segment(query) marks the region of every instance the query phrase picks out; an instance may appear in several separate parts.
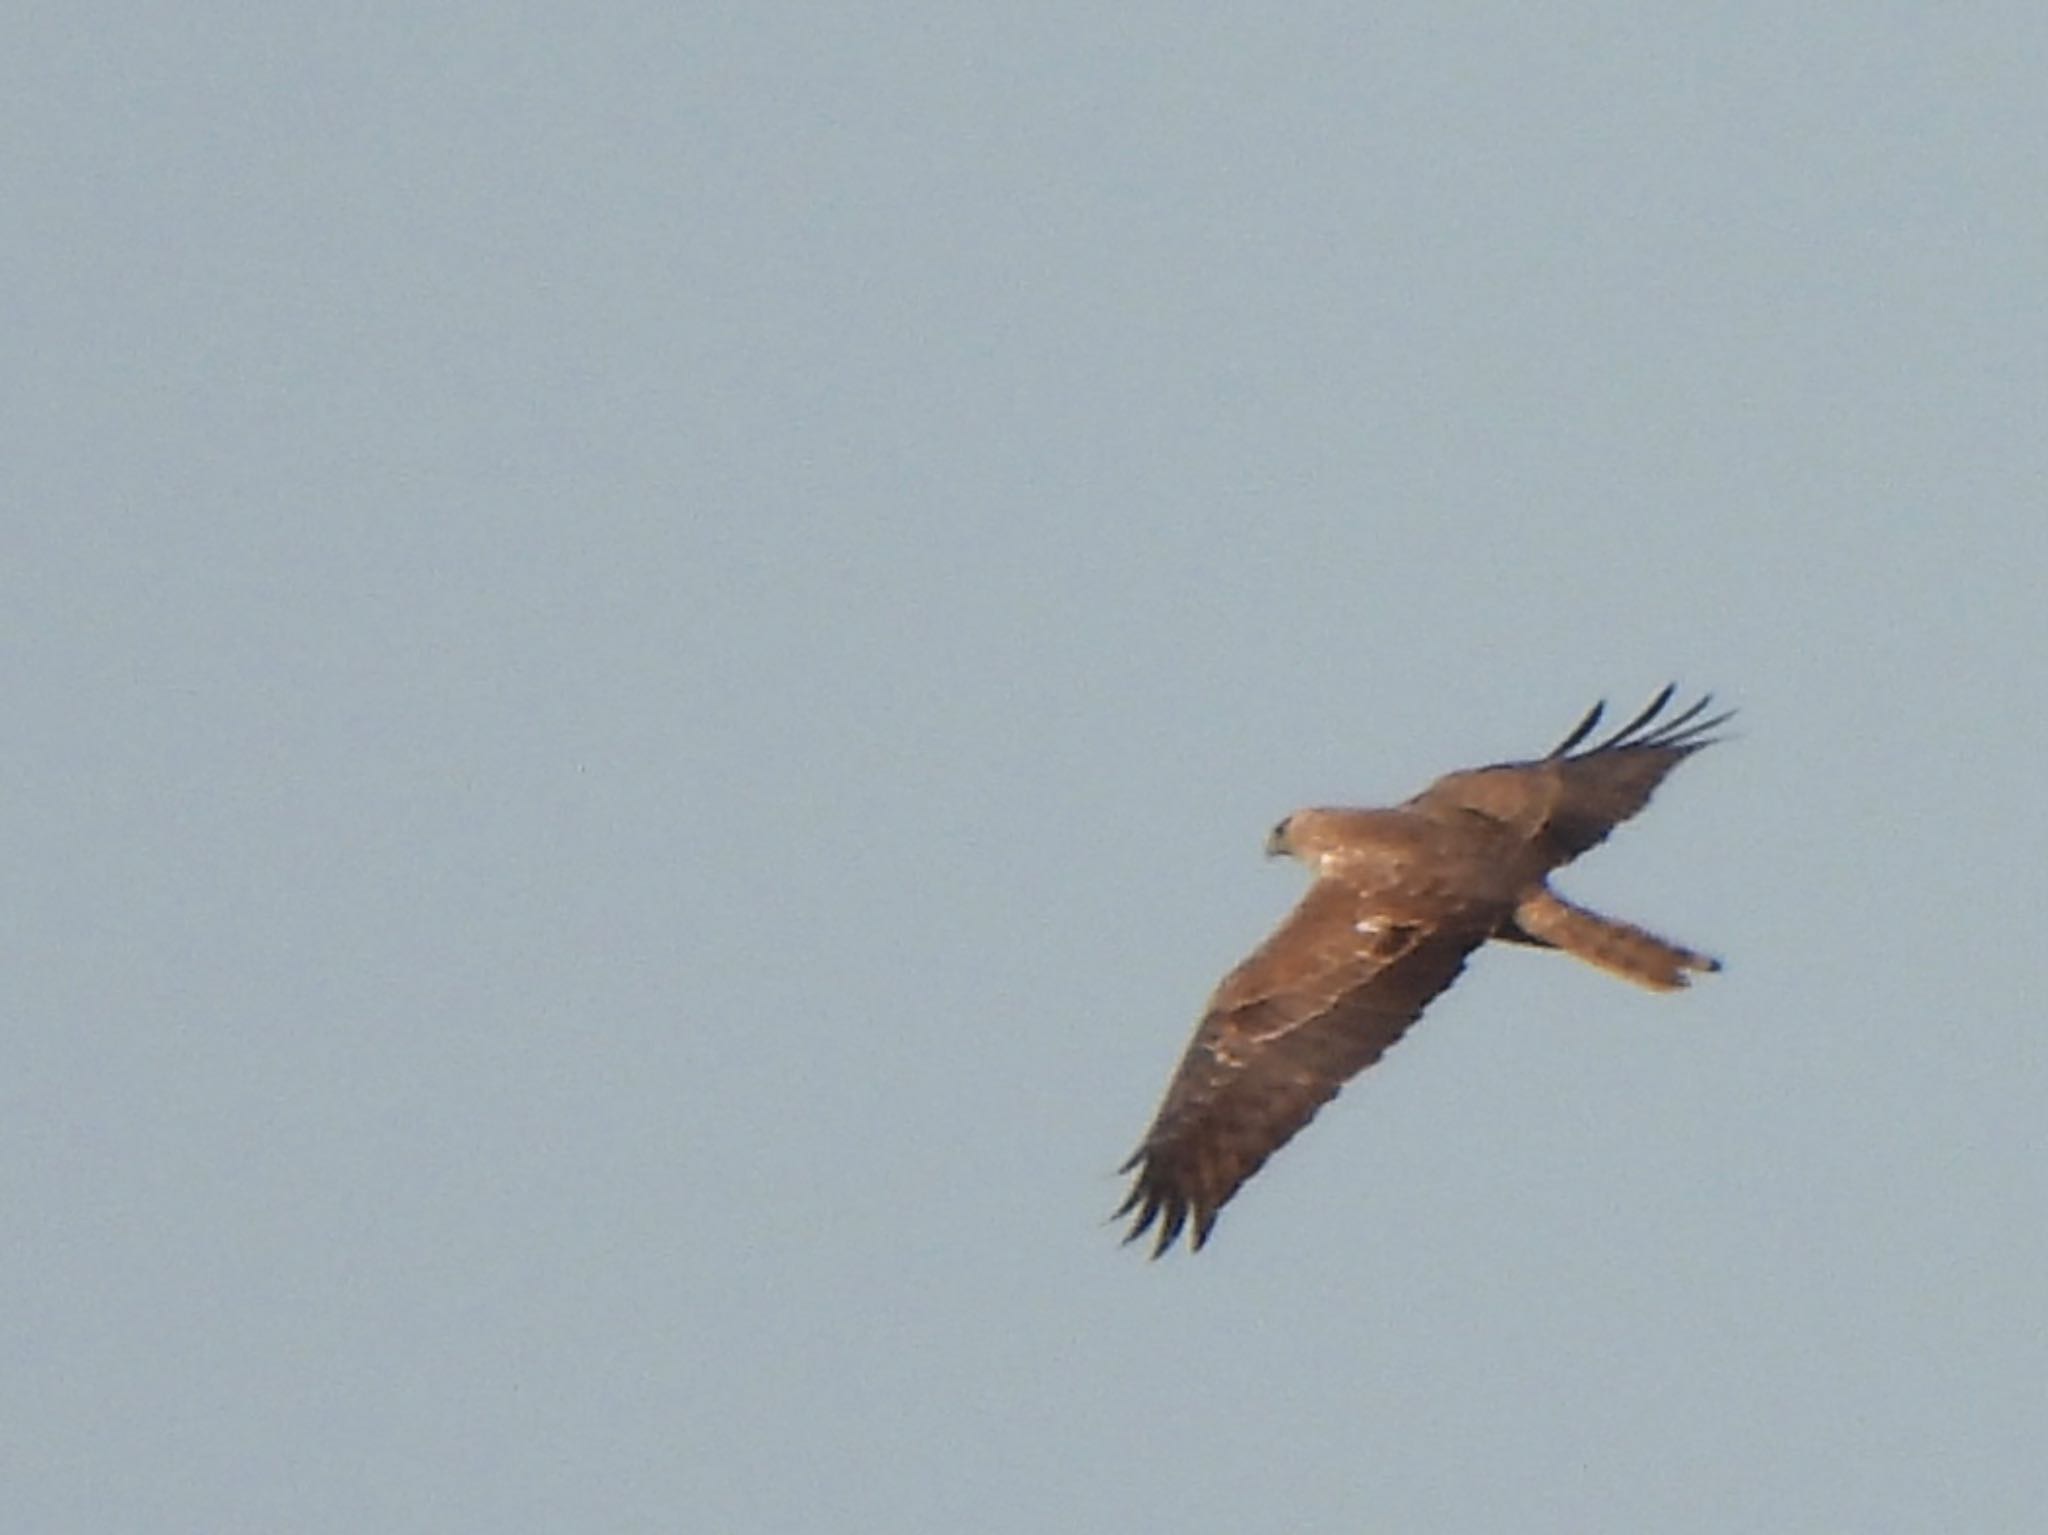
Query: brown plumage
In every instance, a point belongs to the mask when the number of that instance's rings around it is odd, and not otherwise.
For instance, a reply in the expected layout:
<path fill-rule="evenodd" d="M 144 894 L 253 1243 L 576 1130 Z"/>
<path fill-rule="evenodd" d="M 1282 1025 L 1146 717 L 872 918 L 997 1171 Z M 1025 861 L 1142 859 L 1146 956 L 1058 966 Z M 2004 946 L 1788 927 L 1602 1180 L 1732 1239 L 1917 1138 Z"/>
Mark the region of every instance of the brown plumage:
<path fill-rule="evenodd" d="M 1134 1216 L 1127 1242 L 1156 1229 L 1155 1257 L 1192 1225 L 1191 1246 L 1201 1248 L 1223 1204 L 1353 1076 L 1381 1058 L 1487 939 L 1554 948 L 1656 990 L 1675 990 L 1719 962 L 1640 929 L 1577 907 L 1548 888 L 1547 875 L 1592 848 L 1647 804 L 1657 785 L 1680 761 L 1708 744 L 1730 713 L 1704 718 L 1710 696 L 1659 722 L 1676 689 L 1668 686 L 1632 721 L 1595 745 L 1583 746 L 1604 714 L 1597 704 L 1545 758 L 1449 773 L 1413 799 L 1391 809 L 1313 809 L 1296 812 L 1273 830 L 1267 852 L 1295 856 L 1315 871 L 1315 882 L 1282 925 L 1219 985 L 1172 1081 L 1156 1119 L 1124 1170 L 1137 1175 L 1117 1214 Z"/>

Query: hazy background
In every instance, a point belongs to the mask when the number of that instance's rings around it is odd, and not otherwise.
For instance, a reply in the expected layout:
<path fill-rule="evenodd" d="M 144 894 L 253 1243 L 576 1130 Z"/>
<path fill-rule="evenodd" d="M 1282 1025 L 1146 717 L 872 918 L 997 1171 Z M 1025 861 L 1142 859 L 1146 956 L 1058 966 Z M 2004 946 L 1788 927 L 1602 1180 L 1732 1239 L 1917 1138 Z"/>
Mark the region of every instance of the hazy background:
<path fill-rule="evenodd" d="M 20 9 L 2 26 L 0 612 L 8 705 L 1 762 L 0 1452 L 11 1528 L 39 1532 L 2026 1530 L 2048 1498 L 2048 1050 L 2042 1045 L 2048 432 L 2048 13 L 2035 6 L 891 6 L 197 6 Z M 1207 1252 L 1149 1266 L 1103 1218 L 1206 992 L 1297 896 L 1299 871 L 1259 859 L 1266 828 L 1299 803 L 1400 798 L 1446 768 L 1546 749 L 1595 696 L 1631 707 L 1672 676 L 1741 706 L 1740 737 L 1686 766 L 1650 815 L 1563 879 L 1568 892 L 1727 956 L 1726 975 L 1666 1000 L 1548 955 L 1495 951 L 1227 1211 Z"/>

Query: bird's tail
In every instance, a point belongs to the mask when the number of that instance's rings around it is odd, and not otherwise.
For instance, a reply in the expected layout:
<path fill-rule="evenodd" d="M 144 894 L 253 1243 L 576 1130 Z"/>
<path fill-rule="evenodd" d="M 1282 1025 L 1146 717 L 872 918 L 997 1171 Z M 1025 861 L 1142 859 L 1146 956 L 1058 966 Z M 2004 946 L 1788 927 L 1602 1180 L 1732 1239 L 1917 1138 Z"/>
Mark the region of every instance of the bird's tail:
<path fill-rule="evenodd" d="M 1555 947 L 1578 958 L 1651 989 L 1672 990 L 1689 984 L 1688 972 L 1712 972 L 1721 969 L 1720 961 L 1663 939 L 1643 929 L 1573 905 L 1546 888 L 1540 888 L 1519 902 L 1515 912 L 1516 925 L 1532 940 Z"/>

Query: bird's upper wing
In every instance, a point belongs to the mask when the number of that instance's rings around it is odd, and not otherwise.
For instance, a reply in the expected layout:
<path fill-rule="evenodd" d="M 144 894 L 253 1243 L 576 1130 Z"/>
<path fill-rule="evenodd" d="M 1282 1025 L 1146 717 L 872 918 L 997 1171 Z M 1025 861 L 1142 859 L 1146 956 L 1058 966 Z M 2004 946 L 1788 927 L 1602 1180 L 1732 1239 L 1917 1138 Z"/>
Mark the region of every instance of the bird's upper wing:
<path fill-rule="evenodd" d="M 1316 883 L 1273 935 L 1223 982 L 1209 1004 L 1149 1132 L 1124 1169 L 1137 1175 L 1117 1215 L 1133 1214 L 1131 1241 L 1158 1225 L 1155 1256 L 1169 1248 L 1192 1219 L 1192 1246 L 1202 1246 L 1222 1205 L 1339 1090 L 1345 1081 L 1377 1060 L 1453 980 L 1498 916 L 1448 907 L 1433 915 L 1327 879 Z"/>
<path fill-rule="evenodd" d="M 1662 780 L 1681 760 L 1715 740 L 1711 732 L 1730 719 L 1731 712 L 1701 719 L 1712 699 L 1710 694 L 1661 723 L 1657 719 L 1676 691 L 1667 685 L 1638 716 L 1602 741 L 1574 751 L 1598 725 L 1604 706 L 1597 703 L 1566 738 L 1543 759 L 1501 764 L 1445 775 L 1408 803 L 1408 808 L 1442 820 L 1473 812 L 1510 826 L 1537 845 L 1553 866 L 1569 861 L 1602 842 L 1615 827 L 1643 809 Z"/>

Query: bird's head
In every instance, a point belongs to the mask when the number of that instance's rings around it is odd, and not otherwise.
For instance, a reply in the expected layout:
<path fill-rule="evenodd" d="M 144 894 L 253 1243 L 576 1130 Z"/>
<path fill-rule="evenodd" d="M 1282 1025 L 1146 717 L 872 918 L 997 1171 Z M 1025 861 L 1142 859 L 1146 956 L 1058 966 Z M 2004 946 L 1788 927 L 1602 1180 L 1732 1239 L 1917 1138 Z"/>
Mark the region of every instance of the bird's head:
<path fill-rule="evenodd" d="M 1274 826 L 1265 843 L 1265 853 L 1268 858 L 1293 855 L 1295 851 L 1291 838 L 1290 830 L 1294 817 L 1289 815 Z"/>
<path fill-rule="evenodd" d="M 1361 819 L 1370 821 L 1372 813 L 1330 808 L 1308 808 L 1295 811 L 1280 821 L 1272 830 L 1265 845 L 1268 857 L 1288 856 L 1302 863 L 1317 877 L 1324 877 L 1356 860 L 1361 839 L 1369 836 L 1369 828 L 1360 826 Z"/>

